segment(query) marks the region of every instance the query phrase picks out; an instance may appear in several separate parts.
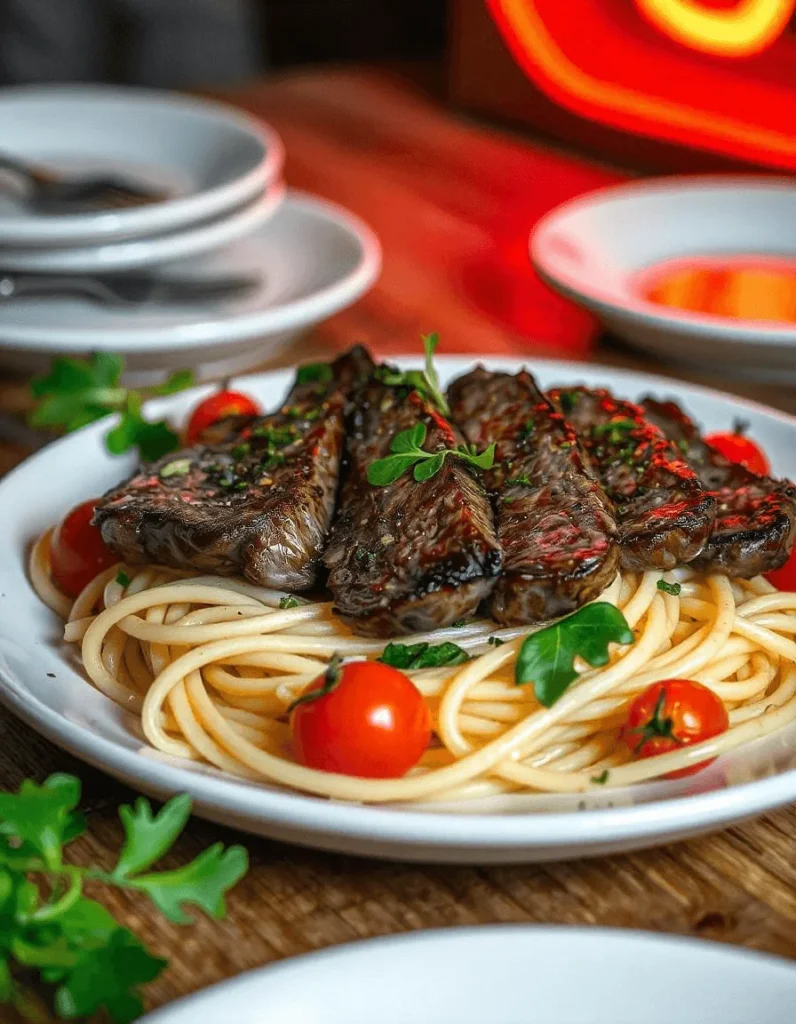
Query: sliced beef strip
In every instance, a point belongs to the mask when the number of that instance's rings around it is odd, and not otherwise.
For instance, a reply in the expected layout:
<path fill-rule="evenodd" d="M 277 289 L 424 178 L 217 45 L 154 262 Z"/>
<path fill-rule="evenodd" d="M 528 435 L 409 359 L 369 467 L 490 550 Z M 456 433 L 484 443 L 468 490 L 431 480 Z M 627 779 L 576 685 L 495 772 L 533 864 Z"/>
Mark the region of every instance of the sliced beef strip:
<path fill-rule="evenodd" d="M 494 619 L 505 624 L 537 623 L 566 615 L 599 595 L 614 579 L 620 562 L 614 509 L 585 461 L 573 429 L 540 391 L 531 375 L 524 371 L 518 374 L 492 373 L 480 367 L 453 383 L 448 394 L 453 421 L 461 428 L 468 442 L 482 448 L 496 441 L 496 466 L 484 475 L 485 484 L 494 501 L 498 537 L 504 552 L 503 572 L 492 593 L 489 606 Z"/>
<path fill-rule="evenodd" d="M 731 462 L 704 441 L 697 427 L 674 400 L 662 402 L 652 398 L 644 398 L 643 405 L 648 418 L 683 450 L 686 460 L 698 475 L 704 487 L 713 493 L 718 503 L 717 517 L 706 547 L 693 564 L 707 571 L 723 572 L 735 577 L 749 577 L 778 568 L 786 561 L 796 539 L 796 488 L 791 482 L 758 475 L 739 464 Z"/>
<path fill-rule="evenodd" d="M 501 567 L 501 552 L 495 533 L 491 507 L 482 485 L 462 459 L 448 457 L 438 473 L 422 483 L 414 480 L 411 469 L 387 487 L 370 485 L 366 470 L 372 462 L 388 455 L 395 435 L 422 422 L 427 428 L 425 451 L 436 451 L 463 443 L 462 436 L 415 391 L 384 385 L 375 374 L 356 394 L 347 426 L 348 466 L 343 485 L 338 514 L 324 558 L 329 574 L 328 583 L 341 618 L 360 634 L 383 637 L 433 630 L 472 616 L 493 587 Z"/>
<path fill-rule="evenodd" d="M 572 424 L 606 492 L 617 509 L 622 567 L 632 571 L 652 569 L 668 570 L 697 558 L 707 542 L 716 514 L 716 499 L 705 490 L 694 472 L 686 463 L 679 448 L 648 420 L 638 405 L 615 398 L 610 392 L 577 387 L 551 391 L 550 398 Z"/>
<path fill-rule="evenodd" d="M 327 537 L 336 496 L 344 437 L 345 386 L 350 386 L 357 373 L 373 365 L 363 350 L 352 351 L 331 364 L 331 379 L 304 381 L 301 373 L 282 407 L 272 415 L 226 422 L 215 429 L 219 444 L 182 449 L 146 466 L 106 495 L 98 505 L 95 520 L 112 550 L 129 563 L 150 563 L 227 575 L 240 575 L 257 584 L 290 590 L 303 590 L 315 582 L 321 553 Z"/>

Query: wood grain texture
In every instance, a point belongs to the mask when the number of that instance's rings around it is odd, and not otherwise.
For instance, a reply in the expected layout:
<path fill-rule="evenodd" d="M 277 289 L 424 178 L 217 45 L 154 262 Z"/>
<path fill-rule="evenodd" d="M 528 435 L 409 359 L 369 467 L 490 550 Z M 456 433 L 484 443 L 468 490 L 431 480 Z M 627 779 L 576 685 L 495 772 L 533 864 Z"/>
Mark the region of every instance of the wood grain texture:
<path fill-rule="evenodd" d="M 505 921 L 594 924 L 696 935 L 796 957 L 796 809 L 792 808 L 716 835 L 639 854 L 540 866 L 481 868 L 406 865 L 372 862 L 284 846 L 194 820 L 176 846 L 170 862 L 183 863 L 211 841 L 245 842 L 253 861 L 249 876 L 230 897 L 228 920 L 182 929 L 165 922 L 129 894 L 105 894 L 113 912 L 172 963 L 165 975 L 147 990 L 151 1007 L 256 965 L 354 939 L 409 930 Z M 511 138 L 456 121 L 411 90 L 370 72 L 296 75 L 234 95 L 239 104 L 271 120 L 286 139 L 290 182 L 341 201 L 370 220 L 385 245 L 385 273 L 378 287 L 352 309 L 331 319 L 283 360 L 332 351 L 361 338 L 383 352 L 414 350 L 419 331 L 442 328 L 449 350 L 521 354 L 557 351 L 555 332 L 533 340 L 523 328 L 522 293 L 531 277 L 527 264 L 498 265 L 494 231 L 513 239 L 527 229 L 522 196 L 536 163 L 533 151 Z M 134 794 L 58 750 L 0 710 L 0 787 L 15 787 L 26 775 L 41 779 L 53 771 L 75 771 L 82 777 L 92 833 L 74 844 L 74 859 L 109 866 L 121 839 L 115 808 Z M 487 308 L 475 301 L 462 282 L 478 259 L 486 281 L 507 274 L 507 302 Z M 796 396 L 790 389 L 737 384 L 712 377 L 704 380 L 796 412 Z M 653 361 L 607 342 L 591 355 L 601 362 L 654 369 Z M 21 382 L 0 382 L 0 402 L 5 412 L 23 412 L 27 400 Z M 611 178 L 611 172 L 583 164 L 583 186 Z M 25 453 L 24 446 L 0 445 L 3 468 Z M 517 224 L 507 225 L 518 203 Z M 674 370 L 684 380 L 696 375 Z"/>

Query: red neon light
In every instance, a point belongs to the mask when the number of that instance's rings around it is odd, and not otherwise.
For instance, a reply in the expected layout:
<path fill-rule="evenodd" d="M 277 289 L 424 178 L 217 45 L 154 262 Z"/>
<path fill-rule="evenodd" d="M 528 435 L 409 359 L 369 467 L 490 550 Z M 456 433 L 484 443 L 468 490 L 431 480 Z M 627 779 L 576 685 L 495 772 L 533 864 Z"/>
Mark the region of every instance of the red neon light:
<path fill-rule="evenodd" d="M 508 0 L 487 0 L 488 8 L 519 65 L 553 99 L 582 116 L 623 130 L 781 168 L 796 169 L 796 37 L 784 33 L 757 58 L 722 60 L 681 47 L 652 28 L 628 0 Z"/>
<path fill-rule="evenodd" d="M 676 41 L 697 50 L 726 57 L 745 57 L 762 52 L 783 33 L 794 12 L 796 0 L 734 0 L 718 4 L 714 0 L 646 0 L 633 0 L 641 14 L 656 28 Z"/>

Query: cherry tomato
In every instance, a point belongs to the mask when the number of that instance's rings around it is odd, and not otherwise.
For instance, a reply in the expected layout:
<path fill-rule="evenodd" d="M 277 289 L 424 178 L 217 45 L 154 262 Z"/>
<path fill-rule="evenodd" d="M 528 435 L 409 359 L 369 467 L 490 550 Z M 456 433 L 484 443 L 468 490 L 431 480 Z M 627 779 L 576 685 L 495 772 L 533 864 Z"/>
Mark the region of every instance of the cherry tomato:
<path fill-rule="evenodd" d="M 52 535 L 51 548 L 51 576 L 57 587 L 66 595 L 75 598 L 94 577 L 117 562 L 118 558 L 104 543 L 99 528 L 91 524 L 97 500 L 93 499 L 82 503 L 71 510 L 58 525 Z"/>
<path fill-rule="evenodd" d="M 787 562 L 781 567 L 766 574 L 765 577 L 769 582 L 782 591 L 796 591 L 796 547 L 794 547 Z"/>
<path fill-rule="evenodd" d="M 291 728 L 294 751 L 299 762 L 316 769 L 366 778 L 398 778 L 419 762 L 431 738 L 431 721 L 429 711 L 423 696 L 406 675 L 394 668 L 377 662 L 355 662 L 340 668 L 332 662 L 328 671 L 308 686 L 291 712 Z"/>
<path fill-rule="evenodd" d="M 250 397 L 242 393 L 229 390 L 223 390 L 213 394 L 201 402 L 193 411 L 186 430 L 186 440 L 189 445 L 196 443 L 204 430 L 213 424 L 229 416 L 248 415 L 259 415 L 261 410 L 257 403 Z"/>
<path fill-rule="evenodd" d="M 690 680 L 672 679 L 652 684 L 631 702 L 622 736 L 636 759 L 649 758 L 704 741 L 722 733 L 729 728 L 729 717 L 723 702 L 709 688 Z M 714 758 L 668 774 L 665 778 L 678 778 L 693 774 L 710 764 Z"/>
<path fill-rule="evenodd" d="M 760 475 L 768 475 L 770 471 L 770 465 L 765 454 L 757 444 L 742 433 L 734 432 L 723 432 L 711 434 L 705 437 L 705 442 L 714 448 L 731 462 L 741 464 L 751 471 Z"/>

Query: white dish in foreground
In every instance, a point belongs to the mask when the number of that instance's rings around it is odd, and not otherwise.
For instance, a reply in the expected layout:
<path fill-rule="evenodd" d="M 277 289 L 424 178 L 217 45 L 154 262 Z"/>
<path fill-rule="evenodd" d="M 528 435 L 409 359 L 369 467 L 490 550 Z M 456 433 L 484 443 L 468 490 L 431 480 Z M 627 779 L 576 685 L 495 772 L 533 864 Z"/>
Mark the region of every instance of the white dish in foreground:
<path fill-rule="evenodd" d="M 673 1021 L 696 1024 L 791 1024 L 796 997 L 796 966 L 784 960 L 708 942 L 636 932 L 589 928 L 501 925 L 413 933 L 351 944 L 291 959 L 256 970 L 183 999 L 144 1018 L 142 1024 L 214 1024 L 221 1019 L 252 1024 L 429 1024 L 596 1024 L 669 1024 Z"/>
<path fill-rule="evenodd" d="M 448 805 L 374 807 L 330 801 L 234 779 L 210 768 L 166 759 L 143 747 L 137 721 L 91 687 L 79 669 L 74 652 L 60 642 L 61 623 L 38 599 L 27 579 L 26 558 L 31 542 L 75 503 L 107 490 L 134 468 L 132 459 L 109 457 L 101 443 L 105 427 L 100 422 L 43 450 L 0 482 L 0 512 L 6 535 L 0 554 L 0 700 L 42 734 L 92 764 L 152 795 L 189 792 L 201 816 L 269 837 L 332 850 L 414 860 L 481 863 L 542 861 L 640 848 L 708 832 L 796 800 L 796 725 L 734 750 L 694 777 L 582 794 L 516 796 Z M 610 387 L 625 397 L 676 395 L 695 419 L 710 429 L 727 428 L 739 414 L 750 423 L 750 432 L 767 451 L 775 474 L 796 476 L 796 418 L 721 393 L 649 375 L 563 362 L 528 360 L 543 387 L 581 383 Z M 242 385 L 268 408 L 279 405 L 293 377 L 290 370 L 248 378 Z M 473 367 L 472 359 L 451 356 L 437 361 L 443 384 Z M 193 391 L 155 405 L 181 419 L 201 394 Z M 489 358 L 488 365 L 515 373 L 523 363 Z M 419 366 L 419 360 L 398 360 L 402 365 Z"/>
<path fill-rule="evenodd" d="M 531 236 L 531 257 L 539 273 L 558 291 L 596 313 L 609 329 L 631 343 L 668 359 L 722 367 L 722 371 L 744 373 L 751 369 L 757 377 L 781 379 L 788 370 L 796 378 L 796 326 L 770 321 L 739 320 L 669 308 L 644 300 L 633 283 L 639 273 L 655 265 L 685 257 L 755 255 L 796 257 L 796 241 L 790 228 L 796 216 L 796 187 L 790 178 L 716 176 L 674 177 L 601 189 L 560 206 L 541 220 Z"/>
<path fill-rule="evenodd" d="M 0 95 L 1 150 L 7 155 L 65 173 L 94 174 L 110 173 L 170 193 L 174 197 L 139 208 L 49 216 L 34 213 L 4 188 L 0 196 L 0 240 L 4 246 L 56 246 L 96 244 L 176 230 L 220 215 L 250 201 L 280 177 L 284 156 L 281 140 L 268 126 L 233 108 L 218 103 L 151 90 L 102 86 L 56 86 L 7 87 Z M 6 179 L 13 186 L 18 178 Z"/>
<path fill-rule="evenodd" d="M 255 291 L 228 300 L 187 305 L 146 305 L 131 309 L 111 309 L 73 298 L 0 303 L 0 361 L 21 369 L 42 370 L 52 356 L 84 354 L 99 349 L 124 354 L 129 382 L 140 382 L 160 377 L 163 370 L 191 367 L 206 379 L 260 365 L 296 334 L 354 302 L 374 283 L 381 266 L 380 244 L 368 227 L 342 208 L 304 194 L 291 192 L 274 218 L 251 233 L 220 250 L 160 271 L 164 275 L 221 277 L 242 275 L 257 277 L 261 283 Z"/>
<path fill-rule="evenodd" d="M 219 217 L 169 233 L 98 245 L 68 248 L 34 249 L 3 248 L 0 261 L 5 269 L 14 271 L 80 273 L 120 272 L 150 267 L 203 254 L 229 244 L 257 229 L 276 213 L 284 198 L 286 189 L 283 183 L 278 182 L 253 201 Z"/>

